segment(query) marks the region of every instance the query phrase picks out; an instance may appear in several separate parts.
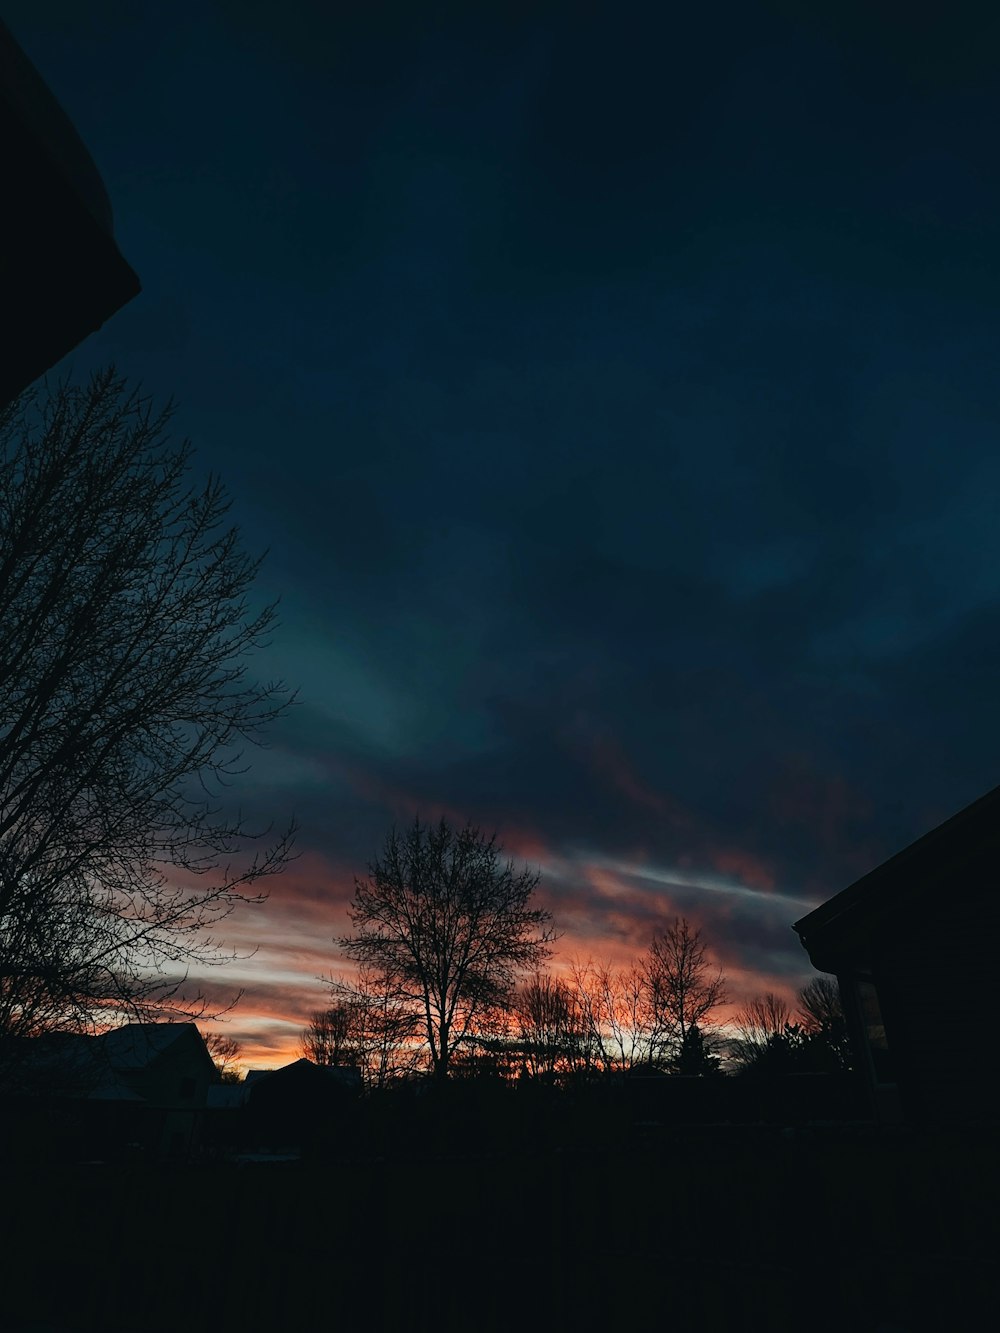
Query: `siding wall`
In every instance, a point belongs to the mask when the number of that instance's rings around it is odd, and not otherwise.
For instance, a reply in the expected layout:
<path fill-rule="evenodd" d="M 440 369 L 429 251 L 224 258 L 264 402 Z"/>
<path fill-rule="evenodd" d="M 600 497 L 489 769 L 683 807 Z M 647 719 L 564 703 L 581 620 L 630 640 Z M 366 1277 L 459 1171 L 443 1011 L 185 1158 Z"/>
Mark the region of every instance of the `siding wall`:
<path fill-rule="evenodd" d="M 914 891 L 912 909 L 884 921 L 873 936 L 873 978 L 878 989 L 890 1049 L 906 1119 L 933 1122 L 995 1119 L 997 1111 L 986 1090 L 992 1061 L 990 1028 L 996 997 L 997 950 L 1000 946 L 1000 890 L 997 867 L 980 862 L 966 866 L 954 882 L 929 885 Z"/>

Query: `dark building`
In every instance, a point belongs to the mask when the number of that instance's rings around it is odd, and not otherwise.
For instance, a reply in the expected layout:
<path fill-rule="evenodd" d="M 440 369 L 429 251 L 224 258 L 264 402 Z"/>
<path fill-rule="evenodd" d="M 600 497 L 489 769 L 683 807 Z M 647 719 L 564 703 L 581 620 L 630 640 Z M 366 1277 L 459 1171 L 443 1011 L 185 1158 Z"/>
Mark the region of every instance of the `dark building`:
<path fill-rule="evenodd" d="M 93 1039 L 114 1076 L 135 1095 L 141 1098 L 145 1108 L 145 1143 L 150 1150 L 162 1155 L 180 1156 L 188 1153 L 196 1146 L 202 1111 L 207 1101 L 209 1089 L 219 1082 L 220 1076 L 199 1030 L 194 1023 L 127 1024 Z"/>
<path fill-rule="evenodd" d="M 140 292 L 140 282 L 115 245 L 110 201 L 92 159 L 65 113 L 6 27 L 0 21 L 0 166 L 2 170 L 4 206 L 0 212 L 0 352 L 0 406 L 9 402 Z"/>
<path fill-rule="evenodd" d="M 127 1024 L 98 1035 L 54 1033 L 17 1042 L 18 1059 L 9 1061 L 0 1111 L 10 1146 L 24 1145 L 25 1153 L 73 1158 L 114 1157 L 129 1149 L 155 1156 L 185 1157 L 197 1147 L 208 1094 L 220 1076 L 195 1023 Z"/>
<path fill-rule="evenodd" d="M 342 1124 L 361 1091 L 360 1070 L 352 1066 L 323 1066 L 304 1058 L 274 1070 L 250 1070 L 242 1083 L 217 1086 L 209 1091 L 205 1143 L 217 1153 L 282 1153 L 297 1156 L 318 1146 Z"/>
<path fill-rule="evenodd" d="M 1000 786 L 888 860 L 793 925 L 816 968 L 837 975 L 854 1046 L 878 1118 L 940 1123 L 995 1119 L 990 1024 L 995 995 L 996 953 L 1000 936 L 1000 897 L 997 886 L 1000 839 Z"/>

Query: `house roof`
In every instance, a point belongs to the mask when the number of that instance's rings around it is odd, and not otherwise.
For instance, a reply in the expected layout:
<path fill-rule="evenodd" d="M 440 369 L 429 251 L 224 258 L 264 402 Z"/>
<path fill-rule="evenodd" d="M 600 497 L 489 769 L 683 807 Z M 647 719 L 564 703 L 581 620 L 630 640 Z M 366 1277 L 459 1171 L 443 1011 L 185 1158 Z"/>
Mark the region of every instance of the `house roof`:
<path fill-rule="evenodd" d="M 178 1039 L 198 1030 L 193 1023 L 136 1023 L 109 1030 L 97 1037 L 110 1066 L 118 1072 L 145 1068 Z"/>
<path fill-rule="evenodd" d="M 53 1032 L 42 1036 L 23 1039 L 13 1077 L 10 1082 L 10 1090 L 16 1093 L 67 1095 L 88 1100 L 112 1101 L 143 1101 L 124 1082 L 119 1072 L 112 1068 L 98 1039 L 84 1034 Z"/>
<path fill-rule="evenodd" d="M 114 239 L 111 206 L 99 172 L 68 117 L 7 28 L 0 21 L 0 168 L 3 172 L 5 205 L 0 216 L 0 281 L 4 290 L 0 321 L 5 353 L 0 368 L 0 405 L 6 404 L 135 296 L 140 289 L 138 278 L 121 254 Z"/>
<path fill-rule="evenodd" d="M 318 1085 L 322 1084 L 355 1087 L 360 1086 L 361 1079 L 360 1070 L 354 1066 L 335 1066 L 318 1064 L 304 1057 L 284 1066 L 274 1069 L 248 1071 L 244 1081 L 245 1085 L 255 1087 L 266 1081 L 293 1079 L 308 1079 Z"/>
<path fill-rule="evenodd" d="M 70 120 L 9 30 L 0 21 L 0 73 L 4 98 L 16 113 L 26 133 L 30 133 L 39 147 L 74 188 L 78 196 L 106 232 L 111 233 L 113 228 L 111 203 L 93 160 Z"/>
<path fill-rule="evenodd" d="M 994 844 L 1000 849 L 1000 785 L 900 851 L 792 925 L 817 968 L 835 972 L 844 939 L 862 932 L 874 921 L 910 909 L 916 891 L 936 883 Z"/>
<path fill-rule="evenodd" d="M 12 1091 L 24 1093 L 47 1093 L 93 1100 L 142 1101 L 143 1097 L 130 1088 L 130 1076 L 146 1070 L 165 1052 L 179 1042 L 190 1043 L 189 1056 L 200 1050 L 207 1072 L 215 1073 L 214 1064 L 196 1024 L 190 1023 L 136 1024 L 124 1025 L 97 1035 L 55 1032 L 20 1040 L 13 1078 L 9 1079 Z"/>

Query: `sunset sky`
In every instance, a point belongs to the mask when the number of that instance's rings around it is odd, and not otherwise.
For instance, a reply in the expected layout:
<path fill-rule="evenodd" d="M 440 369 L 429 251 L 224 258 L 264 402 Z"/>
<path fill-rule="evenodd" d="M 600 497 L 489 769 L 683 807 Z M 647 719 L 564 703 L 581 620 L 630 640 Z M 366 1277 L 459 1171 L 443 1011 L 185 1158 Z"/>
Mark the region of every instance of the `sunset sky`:
<path fill-rule="evenodd" d="M 1000 177 L 997 170 L 999 9 L 927 23 L 911 6 L 849 3 L 677 5 L 186 3 L 12 1 L 4 18 L 80 131 L 111 194 L 120 246 L 145 290 L 58 368 L 81 376 L 109 360 L 160 398 L 176 397 L 178 432 L 194 439 L 199 467 L 222 474 L 249 547 L 270 550 L 259 593 L 282 598 L 281 628 L 256 668 L 300 687 L 300 703 L 275 729 L 238 793 L 251 817 L 300 820 L 299 859 L 271 887 L 269 903 L 229 919 L 227 942 L 253 955 L 205 979 L 219 1000 L 246 991 L 226 1027 L 256 1066 L 293 1059 L 309 1012 L 321 1007 L 353 883 L 393 822 L 442 813 L 496 830 L 508 851 L 541 870 L 541 894 L 563 933 L 559 953 L 630 958 L 675 913 L 699 923 L 739 1002 L 768 987 L 790 995 L 811 973 L 790 923 L 996 783 L 1000 450 Z"/>

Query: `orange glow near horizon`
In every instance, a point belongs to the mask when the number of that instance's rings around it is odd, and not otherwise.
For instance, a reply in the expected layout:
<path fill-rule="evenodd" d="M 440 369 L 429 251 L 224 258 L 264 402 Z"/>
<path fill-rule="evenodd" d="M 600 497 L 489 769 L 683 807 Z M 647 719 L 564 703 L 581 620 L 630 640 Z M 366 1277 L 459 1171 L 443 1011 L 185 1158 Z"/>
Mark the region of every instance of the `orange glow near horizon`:
<path fill-rule="evenodd" d="M 713 964 L 722 967 L 728 981 L 729 1001 L 719 1009 L 718 1019 L 726 1024 L 751 997 L 771 990 L 794 1005 L 795 989 L 813 973 L 803 952 L 801 975 L 783 974 L 762 962 L 756 966 L 743 960 L 744 946 L 734 914 L 741 910 L 770 913 L 783 929 L 812 904 L 780 896 L 769 873 L 755 858 L 727 850 L 716 855 L 714 874 L 699 880 L 686 870 L 666 871 L 637 858 L 625 866 L 582 856 L 561 857 L 528 829 L 502 833 L 504 844 L 519 860 L 532 853 L 531 862 L 542 870 L 538 901 L 552 912 L 559 935 L 549 966 L 557 974 L 565 974 L 571 961 L 591 958 L 621 967 L 639 959 L 653 935 L 677 916 L 685 916 L 702 931 Z M 235 1038 L 243 1046 L 239 1064 L 242 1069 L 279 1067 L 300 1057 L 302 1034 L 313 1013 L 324 1008 L 329 996 L 323 980 L 334 973 L 350 976 L 353 966 L 339 958 L 334 940 L 351 929 L 346 910 L 353 895 L 354 875 L 314 854 L 295 862 L 273 885 L 268 903 L 233 917 L 230 941 L 243 957 L 198 979 L 211 1003 L 223 1008 L 242 989 L 242 997 L 225 1021 L 201 1024 L 204 1030 Z"/>

